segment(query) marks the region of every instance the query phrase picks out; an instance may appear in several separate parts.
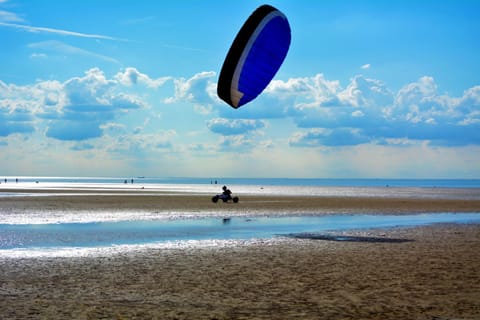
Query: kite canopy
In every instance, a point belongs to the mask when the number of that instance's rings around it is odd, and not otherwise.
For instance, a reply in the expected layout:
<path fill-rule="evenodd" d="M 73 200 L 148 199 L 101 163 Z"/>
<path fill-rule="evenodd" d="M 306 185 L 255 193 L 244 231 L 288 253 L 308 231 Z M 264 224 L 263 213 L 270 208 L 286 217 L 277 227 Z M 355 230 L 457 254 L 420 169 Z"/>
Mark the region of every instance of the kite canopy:
<path fill-rule="evenodd" d="M 285 58 L 288 51 L 291 39 L 291 30 L 287 19 L 284 14 L 277 9 L 269 5 L 262 5 L 254 11 L 244 24 L 237 35 L 227 55 L 220 73 L 217 90 L 218 96 L 232 107 L 237 108 L 255 99 L 267 86 L 279 69 Z"/>

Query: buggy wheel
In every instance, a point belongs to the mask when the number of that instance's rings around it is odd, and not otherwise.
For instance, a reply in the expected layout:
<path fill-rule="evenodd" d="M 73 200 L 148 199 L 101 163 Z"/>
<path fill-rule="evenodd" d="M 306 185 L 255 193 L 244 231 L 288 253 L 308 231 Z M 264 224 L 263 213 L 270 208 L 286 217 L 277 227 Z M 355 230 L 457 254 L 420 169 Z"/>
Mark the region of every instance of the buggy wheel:
<path fill-rule="evenodd" d="M 239 199 L 238 197 L 233 197 L 233 201 L 234 203 L 238 203 Z"/>
<path fill-rule="evenodd" d="M 217 195 L 213 197 L 211 198 L 213 199 L 211 199 L 213 203 L 217 203 L 217 202 L 219 198 Z"/>

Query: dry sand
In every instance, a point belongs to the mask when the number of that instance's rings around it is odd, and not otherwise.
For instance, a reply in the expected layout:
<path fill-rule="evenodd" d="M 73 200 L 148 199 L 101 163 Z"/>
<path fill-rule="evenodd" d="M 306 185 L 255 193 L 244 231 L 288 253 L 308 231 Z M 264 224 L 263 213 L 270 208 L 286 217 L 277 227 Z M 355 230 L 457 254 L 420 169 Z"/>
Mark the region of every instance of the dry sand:
<path fill-rule="evenodd" d="M 233 247 L 148 250 L 101 257 L 0 259 L 0 314 L 2 319 L 480 319 L 480 225 L 437 225 L 428 227 L 348 232 L 352 235 L 410 240 L 405 242 L 345 242 L 305 239 L 294 239 Z M 159 210 L 159 214 L 173 210 L 204 210 L 258 213 L 258 207 L 278 211 L 302 208 L 319 212 L 421 212 L 460 211 L 480 212 L 480 201 L 341 198 L 306 199 L 299 197 L 246 197 L 236 206 L 228 204 L 211 204 L 202 196 L 143 196 L 142 200 L 134 196 L 123 197 L 101 196 L 21 197 L 0 199 L 1 210 L 27 210 L 46 207 L 72 210 L 85 209 L 95 210 L 116 209 Z"/>

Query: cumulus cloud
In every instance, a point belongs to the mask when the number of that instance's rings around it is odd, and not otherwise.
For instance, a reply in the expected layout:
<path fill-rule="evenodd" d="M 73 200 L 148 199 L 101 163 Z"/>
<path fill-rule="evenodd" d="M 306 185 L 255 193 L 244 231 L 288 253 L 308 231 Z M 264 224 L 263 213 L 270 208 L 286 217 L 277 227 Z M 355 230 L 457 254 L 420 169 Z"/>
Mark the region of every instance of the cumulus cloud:
<path fill-rule="evenodd" d="M 273 92 L 277 90 L 280 96 L 293 96 L 294 111 L 284 115 L 292 118 L 299 128 L 311 129 L 306 132 L 292 136 L 290 146 L 317 146 L 322 144 L 328 146 L 367 143 L 384 143 L 401 139 L 409 139 L 419 141 L 426 141 L 434 145 L 446 146 L 476 144 L 480 143 L 480 116 L 479 107 L 480 87 L 476 86 L 465 91 L 463 97 L 453 97 L 439 93 L 433 77 L 422 77 L 418 81 L 407 84 L 395 94 L 381 81 L 358 76 L 353 77 L 348 85 L 343 89 L 338 82 L 326 80 L 321 74 L 310 78 L 291 79 L 286 82 L 278 81 L 269 89 Z"/>
<path fill-rule="evenodd" d="M 111 97 L 110 102 L 111 106 L 116 110 L 126 111 L 136 109 L 146 108 L 147 104 L 140 99 L 140 98 L 123 93 L 119 93 L 119 94 Z"/>
<path fill-rule="evenodd" d="M 121 72 L 120 72 L 115 75 L 115 79 L 120 83 L 126 86 L 130 86 L 135 85 L 140 83 L 152 88 L 157 88 L 161 86 L 171 79 L 171 77 L 162 77 L 155 79 L 150 78 L 149 76 L 145 74 L 140 72 L 135 68 L 130 67 Z"/>
<path fill-rule="evenodd" d="M 260 120 L 256 120 L 240 119 L 230 120 L 222 118 L 216 118 L 208 121 L 207 126 L 212 132 L 224 135 L 235 135 L 247 133 L 247 132 L 256 130 L 261 129 L 265 127 L 265 122 Z"/>
<path fill-rule="evenodd" d="M 393 93 L 381 82 L 377 80 L 369 79 L 359 76 L 354 77 L 346 88 L 342 88 L 339 83 L 326 80 L 322 75 L 318 75 L 309 80 L 306 79 L 305 83 L 309 83 L 307 95 L 303 93 L 299 94 L 304 100 L 300 101 L 296 100 L 294 107 L 288 114 L 300 128 L 332 128 L 353 127 L 362 128 L 376 126 L 384 121 L 382 108 L 389 106 L 394 102 Z"/>
<path fill-rule="evenodd" d="M 189 79 L 181 78 L 174 80 L 175 88 L 175 94 L 173 97 L 166 99 L 166 103 L 173 103 L 181 101 L 187 101 L 195 104 L 210 105 L 216 101 L 216 92 L 215 95 L 212 91 L 212 78 L 214 78 L 216 74 L 215 72 L 200 72 Z"/>
<path fill-rule="evenodd" d="M 96 67 L 87 71 L 83 77 L 75 77 L 65 82 L 63 89 L 67 103 L 55 113 L 56 118 L 52 117 L 45 135 L 61 140 L 84 140 L 99 137 L 103 135 L 102 125 L 111 121 L 120 114 L 132 110 L 144 108 L 146 105 L 140 98 L 126 94 L 122 92 L 116 93 L 115 89 L 118 84 L 115 80 L 109 80 L 101 70 Z"/>
<path fill-rule="evenodd" d="M 328 81 L 321 73 L 313 77 L 297 78 L 291 78 L 286 81 L 280 80 L 273 80 L 259 97 L 252 102 L 238 109 L 234 110 L 228 107 L 219 109 L 220 116 L 225 118 L 254 119 L 275 119 L 301 116 L 305 110 L 314 108 L 323 105 L 334 105 L 338 104 L 338 98 L 336 94 L 340 87 L 339 81 Z"/>
<path fill-rule="evenodd" d="M 226 152 L 234 150 L 237 152 L 240 151 L 245 151 L 249 150 L 253 148 L 258 144 L 250 138 L 249 138 L 244 135 L 233 135 L 231 136 L 225 136 L 221 138 L 219 144 L 218 144 L 220 152 L 221 151 L 226 151 Z"/>
<path fill-rule="evenodd" d="M 378 109 L 392 104 L 394 95 L 386 86 L 383 82 L 373 79 L 369 79 L 362 76 L 355 76 L 345 90 L 342 91 L 337 94 L 339 103 L 344 106 L 349 106 L 363 108 L 369 108 Z"/>
<path fill-rule="evenodd" d="M 480 86 L 474 86 L 464 92 L 463 96 L 459 99 L 453 109 L 453 112 L 458 115 L 467 115 L 464 120 L 480 121 Z"/>
<path fill-rule="evenodd" d="M 352 128 L 326 129 L 315 128 L 317 129 L 312 129 L 306 132 L 298 132 L 293 134 L 289 142 L 290 146 L 301 147 L 314 147 L 325 146 L 329 147 L 334 146 L 352 146 L 370 142 L 370 139 L 364 135 L 360 129 Z"/>
<path fill-rule="evenodd" d="M 362 76 L 355 76 L 346 88 L 342 88 L 339 81 L 326 79 L 323 74 L 318 74 L 312 77 L 298 78 L 292 78 L 286 81 L 278 80 L 273 81 L 255 103 L 255 107 L 251 107 L 247 112 L 246 108 L 239 110 L 239 117 L 248 118 L 255 118 L 255 114 L 265 118 L 281 118 L 290 117 L 301 127 L 322 127 L 351 126 L 363 116 L 362 123 L 376 122 L 382 115 L 382 108 L 393 104 L 394 95 L 383 82 L 373 79 L 369 79 Z M 229 113 L 223 113 L 223 117 L 227 117 Z"/>
<path fill-rule="evenodd" d="M 85 75 L 81 77 L 75 77 L 65 82 L 64 87 L 65 92 L 70 103 L 75 105 L 100 104 L 108 92 L 115 84 L 113 80 L 108 80 L 103 72 L 98 68 L 93 68 L 85 72 Z"/>
<path fill-rule="evenodd" d="M 469 88 L 460 96 L 453 96 L 440 92 L 434 78 L 426 76 L 405 85 L 395 93 L 381 81 L 359 75 L 355 76 L 343 87 L 339 81 L 326 79 L 322 74 L 306 77 L 272 81 L 265 91 L 253 102 L 236 110 L 219 101 L 216 95 L 215 72 L 201 72 L 187 79 L 167 77 L 154 78 L 133 68 L 127 68 L 110 78 L 97 68 L 92 68 L 83 75 L 63 81 L 39 81 L 32 85 L 16 85 L 0 82 L 0 120 L 2 124 L 0 135 L 4 137 L 17 133 L 26 135 L 34 131 L 42 132 L 50 138 L 66 141 L 83 141 L 112 134 L 125 135 L 130 131 L 138 135 L 146 134 L 140 118 L 131 128 L 113 131 L 122 115 L 151 108 L 145 97 L 171 79 L 175 89 L 166 103 L 189 103 L 198 113 L 198 127 L 205 123 L 211 132 L 223 135 L 222 146 L 255 145 L 252 140 L 259 140 L 257 134 L 245 139 L 246 133 L 268 131 L 265 119 L 288 121 L 299 129 L 290 139 L 290 146 L 314 147 L 319 146 L 340 146 L 364 144 L 403 144 L 422 142 L 443 146 L 480 145 L 480 86 Z M 166 109 L 163 117 L 182 117 Z M 158 147 L 169 147 L 169 143 L 157 142 Z"/>
<path fill-rule="evenodd" d="M 396 95 L 394 104 L 390 107 L 385 109 L 387 129 L 383 132 L 383 136 L 390 138 L 404 138 L 429 141 L 433 144 L 445 146 L 477 144 L 480 142 L 480 127 L 478 111 L 480 91 L 473 88 L 466 90 L 461 98 L 451 97 L 445 94 L 439 94 L 437 86 L 432 77 L 422 77 L 418 81 L 405 85 Z"/>
<path fill-rule="evenodd" d="M 0 135 L 5 136 L 17 133 L 30 133 L 36 130 L 43 131 L 46 137 L 64 141 L 79 141 L 101 137 L 104 133 L 105 126 L 113 121 L 123 114 L 141 109 L 145 109 L 149 106 L 141 97 L 124 92 L 125 85 L 114 79 L 108 79 L 100 69 L 94 68 L 85 72 L 83 76 L 71 78 L 62 83 L 57 81 L 40 81 L 33 85 L 20 86 L 14 85 L 8 85 L 0 81 L 0 120 L 2 124 Z"/>
<path fill-rule="evenodd" d="M 300 110 L 322 106 L 339 105 L 338 93 L 341 88 L 339 81 L 332 81 L 325 78 L 323 74 L 318 74 L 312 77 L 298 78 L 293 78 L 286 81 L 278 80 L 272 82 L 267 88 L 265 92 L 271 95 L 277 96 L 285 100 L 294 102 L 296 110 Z"/>
<path fill-rule="evenodd" d="M 124 155 L 130 157 L 134 156 L 138 158 L 150 154 L 157 152 L 170 152 L 174 148 L 172 140 L 177 134 L 175 130 L 166 130 L 152 134 L 140 134 L 130 135 L 126 134 L 115 137 L 109 137 L 109 143 L 106 147 L 107 151 L 117 154 Z"/>
<path fill-rule="evenodd" d="M 39 86 L 26 87 L 13 85 L 8 85 L 0 81 L 0 135 L 5 137 L 17 133 L 24 134 L 33 132 L 35 129 L 35 112 L 38 108 L 37 103 L 43 99 Z"/>

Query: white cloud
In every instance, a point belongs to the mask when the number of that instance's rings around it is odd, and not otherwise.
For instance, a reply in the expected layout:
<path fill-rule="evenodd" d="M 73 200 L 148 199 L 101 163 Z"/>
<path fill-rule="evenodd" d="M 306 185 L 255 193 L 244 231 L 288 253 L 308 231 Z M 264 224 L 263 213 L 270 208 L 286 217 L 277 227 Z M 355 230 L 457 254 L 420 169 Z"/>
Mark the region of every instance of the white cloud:
<path fill-rule="evenodd" d="M 11 12 L 0 10 L 0 23 L 1 21 L 10 22 L 24 22 L 24 19 L 20 17 L 16 14 Z M 1 0 L 0 2 L 1 4 Z"/>
<path fill-rule="evenodd" d="M 216 102 L 216 95 L 212 97 L 212 78 L 215 77 L 216 73 L 212 71 L 213 72 L 201 72 L 196 74 L 189 79 L 180 78 L 174 80 L 175 88 L 175 94 L 173 97 L 166 99 L 165 103 L 173 103 L 181 101 L 186 101 L 191 102 L 197 104 L 209 105 Z"/>
<path fill-rule="evenodd" d="M 444 168 L 448 167 L 448 174 L 466 176 L 480 172 L 476 163 L 480 142 L 480 86 L 469 88 L 459 97 L 441 93 L 433 78 L 423 77 L 394 92 L 379 80 L 355 76 L 344 86 L 321 75 L 276 81 L 253 103 L 235 110 L 215 99 L 214 72 L 199 73 L 189 79 L 154 78 L 133 68 L 127 68 L 110 77 L 97 67 L 78 76 L 62 81 L 39 81 L 29 85 L 8 84 L 0 81 L 0 147 L 5 150 L 0 157 L 2 167 L 13 172 L 22 168 L 41 168 L 45 170 L 55 162 L 61 163 L 55 172 L 67 174 L 71 170 L 97 170 L 98 174 L 117 174 L 139 164 L 152 174 L 197 174 L 201 172 L 214 174 L 218 168 L 211 169 L 212 158 L 221 162 L 224 173 L 235 168 L 236 172 L 251 172 L 245 163 L 256 162 L 255 172 L 282 175 L 282 170 L 271 168 L 271 163 L 281 158 L 282 166 L 292 168 L 291 175 L 310 175 L 314 171 L 326 176 L 403 176 L 420 172 L 426 175 L 441 175 Z M 211 113 L 196 114 L 192 112 L 186 115 L 177 107 L 191 104 L 198 109 L 203 107 Z M 175 83 L 175 92 L 165 93 L 171 86 L 156 90 L 168 79 Z M 179 105 L 161 105 L 159 92 Z M 413 155 L 419 155 L 419 159 L 405 163 Z M 468 167 L 460 167 L 467 160 L 473 164 Z M 162 112 L 162 118 L 155 117 L 154 112 Z M 426 161 L 436 162 L 432 166 L 424 165 Z M 99 164 L 91 169 L 92 160 Z M 27 160 L 33 152 L 35 160 Z"/>
<path fill-rule="evenodd" d="M 362 76 L 355 76 L 345 90 L 338 93 L 338 99 L 341 105 L 344 105 L 358 107 L 367 107 L 377 109 L 391 105 L 393 102 L 393 93 L 387 88 L 385 84 L 378 80 L 365 78 Z"/>
<path fill-rule="evenodd" d="M 124 70 L 124 72 L 120 72 L 116 74 L 114 78 L 121 84 L 126 86 L 130 86 L 141 83 L 149 87 L 154 88 L 158 88 L 164 84 L 168 81 L 172 79 L 171 77 L 162 77 L 155 79 L 150 78 L 149 76 L 140 72 L 135 68 L 129 67 Z"/>
<path fill-rule="evenodd" d="M 363 134 L 361 130 L 353 128 L 325 129 L 316 128 L 303 132 L 297 132 L 292 135 L 289 142 L 291 146 L 300 147 L 320 147 L 325 146 L 329 147 L 336 146 L 350 146 L 362 144 L 370 142 L 370 139 Z"/>
<path fill-rule="evenodd" d="M 46 59 L 48 56 L 44 53 L 32 53 L 30 56 L 30 58 L 35 59 Z"/>
<path fill-rule="evenodd" d="M 141 98 L 118 91 L 118 82 L 107 79 L 104 73 L 99 68 L 94 68 L 87 71 L 83 77 L 75 77 L 65 82 L 63 88 L 66 99 L 66 104 L 61 107 L 56 113 L 53 113 L 46 132 L 47 136 L 61 140 L 82 140 L 100 137 L 104 134 L 103 128 L 105 124 L 109 123 L 122 114 L 132 110 L 145 108 L 147 105 Z"/>
<path fill-rule="evenodd" d="M 465 91 L 462 97 L 458 101 L 453 110 L 462 114 L 466 114 L 470 115 L 475 114 L 478 116 L 478 113 L 480 109 L 480 84 L 479 86 L 475 86 Z"/>
<path fill-rule="evenodd" d="M 87 71 L 86 71 L 84 76 L 71 78 L 65 82 L 64 87 L 65 91 L 70 103 L 75 105 L 98 104 L 102 104 L 106 101 L 103 99 L 108 98 L 107 92 L 116 84 L 113 80 L 108 80 L 103 72 L 98 68 L 93 68 Z"/>
<path fill-rule="evenodd" d="M 364 115 L 364 114 L 361 110 L 357 110 L 351 113 L 353 114 L 350 114 L 354 117 L 363 117 Z"/>
<path fill-rule="evenodd" d="M 103 136 L 108 125 L 127 113 L 148 108 L 149 104 L 141 97 L 123 91 L 124 85 L 113 79 L 108 79 L 100 69 L 94 68 L 89 70 L 82 77 L 74 77 L 62 83 L 57 81 L 40 81 L 33 85 L 22 86 L 8 85 L 0 81 L 0 95 L 5 98 L 0 100 L 0 118 L 4 124 L 0 131 L 0 135 L 7 136 L 17 133 L 30 134 L 34 132 L 44 132 L 47 137 L 64 141 L 86 140 Z"/>
<path fill-rule="evenodd" d="M 122 135 L 127 133 L 128 131 L 126 125 L 113 122 L 110 122 L 103 124 L 99 127 L 107 134 L 112 135 L 114 136 L 122 134 Z"/>
<path fill-rule="evenodd" d="M 161 109 L 161 104 L 152 108 L 148 98 L 170 79 L 174 84 L 174 94 L 168 99 L 169 103 L 191 104 L 198 114 L 188 116 L 188 121 L 194 122 L 197 130 L 206 124 L 210 132 L 232 137 L 221 141 L 224 147 L 237 145 L 248 146 L 261 145 L 261 133 L 268 134 L 276 130 L 276 122 L 289 125 L 289 131 L 300 130 L 290 138 L 290 146 L 298 147 L 343 146 L 365 144 L 399 144 L 395 141 L 420 141 L 441 146 L 480 145 L 480 85 L 467 89 L 461 97 L 455 97 L 438 93 L 438 88 L 433 78 L 425 77 L 406 85 L 395 93 L 379 80 L 356 76 L 344 87 L 336 80 L 329 80 L 320 74 L 310 77 L 273 81 L 264 93 L 253 103 L 236 110 L 217 100 L 215 91 L 214 72 L 201 72 L 188 79 L 165 77 L 154 78 L 133 68 L 127 68 L 110 78 L 99 68 L 92 68 L 83 75 L 63 81 L 39 81 L 32 85 L 19 86 L 0 82 L 0 119 L 4 124 L 0 131 L 3 137 L 18 134 L 28 136 L 35 132 L 44 133 L 53 139 L 65 141 L 91 140 L 109 135 L 148 134 L 146 118 L 156 122 L 176 121 L 184 118 L 176 108 Z M 205 143 L 205 136 L 198 134 L 191 143 L 198 145 Z M 248 138 L 232 138 L 251 132 Z M 115 124 L 122 126 L 123 130 L 113 130 Z M 268 127 L 264 119 L 273 119 Z M 135 119 L 135 124 L 126 125 L 131 119 Z M 291 132 L 283 132 L 284 140 Z M 157 142 L 160 147 L 168 144 Z M 161 111 L 162 117 L 154 116 Z"/>
<path fill-rule="evenodd" d="M 222 136 L 218 145 L 221 151 L 228 152 L 232 151 L 238 152 L 250 150 L 257 145 L 255 141 L 250 138 L 243 135 L 232 135 L 228 136 Z"/>
<path fill-rule="evenodd" d="M 283 113 L 283 117 L 290 117 L 301 128 L 327 128 L 332 131 L 327 135 L 319 136 L 310 131 L 307 135 L 293 139 L 291 145 L 317 146 L 321 143 L 328 145 L 346 145 L 349 136 L 353 145 L 370 141 L 371 143 L 393 141 L 388 139 L 408 138 L 413 140 L 426 141 L 437 145 L 455 145 L 480 144 L 479 130 L 480 116 L 478 109 L 480 98 L 480 86 L 467 89 L 461 98 L 438 93 L 437 85 L 432 77 L 422 77 L 418 81 L 406 85 L 396 93 L 392 92 L 382 81 L 355 76 L 344 90 L 337 81 L 330 81 L 319 75 L 310 78 L 299 78 L 273 82 L 265 97 L 261 96 L 256 104 L 262 104 L 265 98 L 273 101 L 268 95 L 278 97 L 272 105 L 279 110 L 285 110 L 291 104 L 289 111 Z M 350 129 L 361 130 L 352 135 Z"/>
<path fill-rule="evenodd" d="M 56 108 L 51 106 L 52 101 L 55 97 L 61 84 L 56 81 L 46 81 L 32 85 L 20 86 L 12 84 L 7 85 L 0 80 L 0 95 L 3 99 L 0 99 L 0 123 L 3 123 L 0 127 L 0 136 L 9 136 L 17 133 L 26 134 L 30 134 L 34 132 L 38 123 L 42 121 L 40 117 L 46 115 L 51 108 Z M 46 106 L 46 101 L 51 105 Z M 61 99 L 59 96 L 57 99 Z"/>
<path fill-rule="evenodd" d="M 149 105 L 148 104 L 144 102 L 141 98 L 127 94 L 123 93 L 119 93 L 111 97 L 110 102 L 109 102 L 115 109 L 125 111 L 136 109 L 140 109 L 145 108 Z"/>
<path fill-rule="evenodd" d="M 244 134 L 250 131 L 258 130 L 265 127 L 265 122 L 260 120 L 256 120 L 240 119 L 230 120 L 222 118 L 215 118 L 207 121 L 207 126 L 212 132 L 224 135 L 235 135 Z"/>
<path fill-rule="evenodd" d="M 65 36 L 69 36 L 85 38 L 101 39 L 105 40 L 122 41 L 127 41 L 123 39 L 97 34 L 90 34 L 72 31 L 45 27 L 39 27 L 20 24 L 12 23 L 0 22 L 0 26 L 18 29 L 21 30 L 33 33 L 39 33 L 56 34 Z"/>
<path fill-rule="evenodd" d="M 369 79 L 359 75 L 354 77 L 346 88 L 342 88 L 339 81 L 335 80 L 327 80 L 322 73 L 309 78 L 292 78 L 287 81 L 276 80 L 271 83 L 265 91 L 266 95 L 276 96 L 277 98 L 286 100 L 288 98 L 292 99 L 296 110 L 304 110 L 310 108 L 329 108 L 343 106 L 364 107 L 379 108 L 393 104 L 393 93 L 386 86 L 383 82 L 373 79 Z"/>
<path fill-rule="evenodd" d="M 134 158 L 151 157 L 152 154 L 157 154 L 157 152 L 171 152 L 174 148 L 173 140 L 177 134 L 175 130 L 168 130 L 159 132 L 155 134 L 148 134 L 142 133 L 130 135 L 127 134 L 114 137 L 109 137 L 106 147 L 107 151 L 130 158 Z"/>
<path fill-rule="evenodd" d="M 114 58 L 103 55 L 66 44 L 60 41 L 53 40 L 44 41 L 40 42 L 32 43 L 28 45 L 29 48 L 38 49 L 49 52 L 53 52 L 58 54 L 67 55 L 77 55 L 81 56 L 94 58 L 109 62 L 119 64 L 118 60 L 114 59 Z M 37 57 L 42 54 L 33 53 Z"/>
<path fill-rule="evenodd" d="M 84 142 L 78 142 L 80 143 L 75 143 L 71 148 L 71 150 L 76 151 L 80 151 L 91 150 L 95 149 L 95 146 L 93 144 Z"/>
<path fill-rule="evenodd" d="M 326 79 L 323 74 L 318 74 L 310 78 L 300 78 L 295 81 L 289 80 L 286 82 L 291 94 L 293 93 L 296 97 L 296 109 L 313 108 L 323 106 L 339 105 L 338 93 L 341 88 L 339 81 L 335 80 L 331 81 Z"/>
<path fill-rule="evenodd" d="M 271 119 L 300 116 L 309 109 L 315 109 L 324 106 L 339 105 L 338 92 L 341 89 L 339 81 L 328 81 L 322 74 L 318 74 L 312 77 L 298 78 L 291 78 L 286 81 L 280 80 L 275 80 L 270 83 L 262 94 L 253 102 L 236 110 L 229 108 L 220 108 L 220 116 L 228 118 Z"/>
<path fill-rule="evenodd" d="M 359 68 L 366 70 L 370 69 L 371 65 L 369 64 L 365 64 L 363 65 Z"/>

